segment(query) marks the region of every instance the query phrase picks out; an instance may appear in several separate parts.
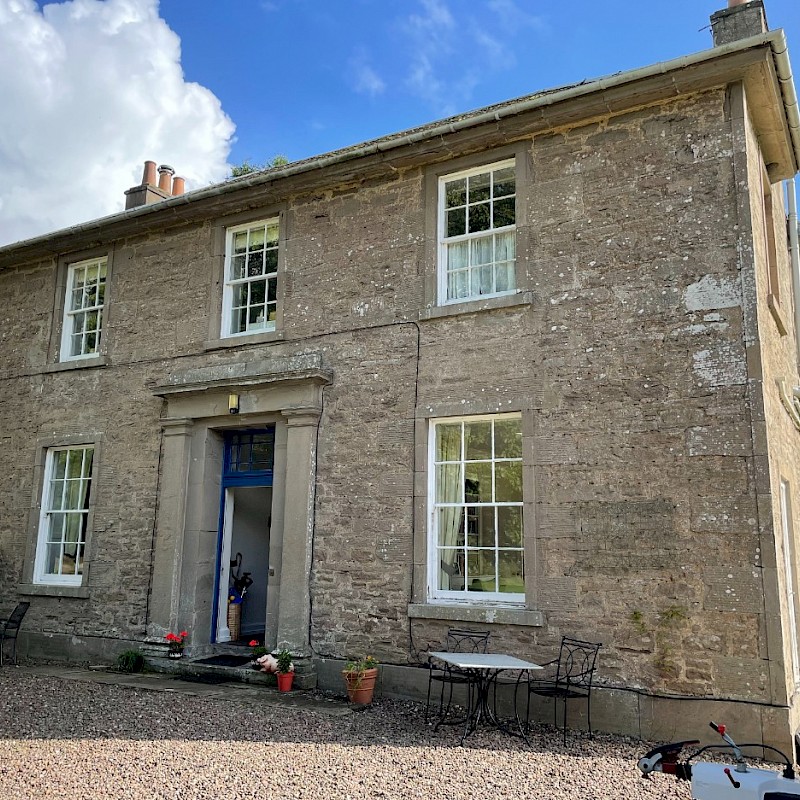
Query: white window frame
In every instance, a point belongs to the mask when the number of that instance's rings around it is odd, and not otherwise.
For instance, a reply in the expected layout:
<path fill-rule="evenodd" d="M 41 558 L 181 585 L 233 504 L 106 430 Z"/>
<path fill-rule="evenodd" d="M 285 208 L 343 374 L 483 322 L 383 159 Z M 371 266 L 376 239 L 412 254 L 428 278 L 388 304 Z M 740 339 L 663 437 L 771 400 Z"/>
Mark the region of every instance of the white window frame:
<path fill-rule="evenodd" d="M 68 265 L 64 298 L 60 352 L 60 362 L 75 361 L 98 358 L 101 354 L 100 347 L 103 327 L 108 274 L 108 256 L 101 256 L 72 263 Z M 75 288 L 75 277 L 79 270 L 85 270 L 95 267 L 104 271 L 103 279 L 98 281 L 97 286 L 103 285 L 103 302 L 87 306 L 81 305 L 76 308 L 72 308 L 73 293 Z M 97 327 L 93 331 L 96 335 L 94 349 L 90 351 L 71 355 L 71 344 L 76 327 L 76 323 L 79 317 L 86 317 L 91 313 L 97 313 Z M 83 343 L 85 347 L 87 331 L 83 330 Z M 84 285 L 83 300 L 86 300 L 86 290 Z"/>
<path fill-rule="evenodd" d="M 782 479 L 780 483 L 780 507 L 784 564 L 785 597 L 787 605 L 790 653 L 792 664 L 793 685 L 795 690 L 800 682 L 800 647 L 798 641 L 796 604 L 797 600 L 795 586 L 796 579 L 795 558 L 793 543 L 794 534 L 792 521 L 790 491 L 788 483 Z"/>
<path fill-rule="evenodd" d="M 498 605 L 519 607 L 525 605 L 525 593 L 493 592 L 487 591 L 445 590 L 439 588 L 440 554 L 438 544 L 438 520 L 436 496 L 436 429 L 438 425 L 451 425 L 455 423 L 484 422 L 495 420 L 513 419 L 521 421 L 521 413 L 506 413 L 437 418 L 429 420 L 428 463 L 428 508 L 427 545 L 428 563 L 427 594 L 429 601 L 472 606 Z M 524 493 L 519 502 L 468 503 L 464 501 L 462 505 L 492 507 L 496 508 L 512 506 L 521 508 L 521 524 L 522 540 L 520 549 L 523 559 L 523 581 L 527 584 L 527 572 L 528 566 L 524 543 Z M 524 458 L 495 458 L 493 446 L 491 463 L 518 462 L 524 466 Z M 497 531 L 495 531 L 495 552 L 513 550 L 518 548 L 500 548 L 497 543 Z M 462 442 L 461 463 L 470 463 L 465 460 L 462 430 Z M 496 578 L 499 579 L 499 567 L 496 566 Z M 497 554 L 494 561 L 498 565 Z"/>
<path fill-rule="evenodd" d="M 519 290 L 516 284 L 516 234 L 518 211 L 516 202 L 519 192 L 519 177 L 516 157 L 507 159 L 439 176 L 438 181 L 438 210 L 437 231 L 438 247 L 437 270 L 438 304 L 442 306 L 475 301 L 516 294 Z M 451 237 L 446 237 L 446 200 L 445 185 L 449 182 L 507 168 L 514 169 L 515 185 L 515 224 L 495 228 L 491 226 L 488 230 Z M 478 240 L 499 233 L 513 233 L 515 241 L 515 254 L 511 269 L 511 273 L 515 284 L 511 289 L 490 293 L 473 293 L 460 297 L 447 298 L 448 278 L 448 246 L 462 242 Z M 490 208 L 493 208 L 495 198 L 491 197 Z M 496 262 L 492 261 L 493 269 Z"/>
<path fill-rule="evenodd" d="M 226 229 L 225 237 L 224 284 L 223 288 L 220 339 L 227 339 L 275 331 L 276 327 L 276 319 L 271 320 L 265 319 L 261 325 L 250 325 L 249 320 L 244 331 L 232 332 L 234 290 L 236 286 L 251 284 L 257 281 L 266 280 L 265 293 L 265 302 L 268 296 L 269 280 L 275 281 L 275 315 L 277 319 L 278 299 L 278 277 L 280 253 L 280 216 L 268 218 L 249 222 Z M 278 236 L 273 247 L 268 247 L 276 253 L 276 266 L 274 272 L 266 273 L 257 276 L 249 277 L 245 274 L 242 278 L 234 279 L 231 274 L 234 253 L 233 246 L 235 234 L 259 227 L 268 228 L 272 226 L 278 227 Z M 245 254 L 245 273 L 247 255 Z"/>
<path fill-rule="evenodd" d="M 84 569 L 86 564 L 86 550 L 89 531 L 89 518 L 96 449 L 93 444 L 85 444 L 48 448 L 46 454 L 36 551 L 33 580 L 35 584 L 78 586 L 82 585 Z M 84 518 L 80 528 L 82 534 L 77 541 L 82 547 L 81 572 L 77 574 L 50 573 L 45 571 L 48 545 L 50 541 L 51 519 L 55 514 L 70 515 L 80 514 Z M 86 491 L 86 509 L 53 508 L 54 494 L 54 469 L 57 452 L 82 451 L 81 478 L 71 480 L 79 480 L 89 482 Z M 68 481 L 65 478 L 60 500 L 65 500 Z M 86 466 L 86 458 L 91 451 L 91 465 Z"/>

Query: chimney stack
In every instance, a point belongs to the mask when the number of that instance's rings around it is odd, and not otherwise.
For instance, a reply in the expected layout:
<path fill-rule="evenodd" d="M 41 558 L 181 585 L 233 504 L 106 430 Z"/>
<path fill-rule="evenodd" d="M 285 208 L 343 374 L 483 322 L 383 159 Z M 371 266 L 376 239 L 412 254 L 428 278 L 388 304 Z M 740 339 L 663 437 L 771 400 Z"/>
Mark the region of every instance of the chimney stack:
<path fill-rule="evenodd" d="M 126 210 L 161 201 L 172 196 L 182 195 L 185 190 L 185 180 L 180 177 L 173 177 L 175 170 L 167 165 L 161 165 L 158 169 L 158 181 L 156 177 L 156 161 L 145 161 L 141 185 L 126 190 Z"/>
<path fill-rule="evenodd" d="M 168 195 L 170 194 L 170 189 L 173 175 L 175 171 L 170 165 L 162 165 L 158 168 L 159 176 L 159 180 L 158 187 Z"/>
<path fill-rule="evenodd" d="M 710 19 L 714 46 L 722 46 L 743 39 L 765 33 L 769 30 L 767 23 L 763 0 L 728 0 L 728 8 L 715 12 Z"/>

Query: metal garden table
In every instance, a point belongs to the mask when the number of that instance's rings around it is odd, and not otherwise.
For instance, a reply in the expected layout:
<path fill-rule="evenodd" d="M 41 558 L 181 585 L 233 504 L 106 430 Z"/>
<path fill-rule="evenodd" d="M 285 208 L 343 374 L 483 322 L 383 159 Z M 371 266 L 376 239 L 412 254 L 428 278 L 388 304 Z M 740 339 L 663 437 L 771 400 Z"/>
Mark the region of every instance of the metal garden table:
<path fill-rule="evenodd" d="M 496 687 L 498 678 L 503 671 L 515 671 L 521 674 L 541 669 L 541 666 L 509 655 L 497 653 L 462 653 L 431 651 L 429 657 L 467 674 L 472 689 L 468 693 L 469 707 L 467 713 L 464 732 L 461 738 L 461 744 L 477 727 L 479 723 L 490 724 L 506 733 L 519 736 L 528 744 L 527 737 L 515 707 L 517 731 L 513 731 L 497 717 L 496 710 L 489 704 L 489 696 L 492 689 Z M 447 713 L 435 725 L 434 731 L 443 723 Z"/>

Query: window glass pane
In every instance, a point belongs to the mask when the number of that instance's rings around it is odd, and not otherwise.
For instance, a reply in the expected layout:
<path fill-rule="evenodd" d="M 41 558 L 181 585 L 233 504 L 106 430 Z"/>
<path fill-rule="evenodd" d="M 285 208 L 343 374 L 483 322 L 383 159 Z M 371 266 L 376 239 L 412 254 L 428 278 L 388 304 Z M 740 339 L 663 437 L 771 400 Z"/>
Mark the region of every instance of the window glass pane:
<path fill-rule="evenodd" d="M 267 244 L 272 246 L 277 245 L 278 241 L 279 233 L 279 226 L 277 222 L 267 225 L 266 232 L 266 238 Z"/>
<path fill-rule="evenodd" d="M 500 264 L 495 267 L 495 286 L 497 292 L 512 291 L 515 287 L 514 264 L 506 262 Z"/>
<path fill-rule="evenodd" d="M 243 306 L 247 304 L 248 292 L 248 284 L 237 284 L 232 289 L 233 307 L 235 308 Z"/>
<path fill-rule="evenodd" d="M 514 167 L 508 167 L 503 169 L 497 170 L 493 173 L 494 191 L 494 197 L 498 197 L 515 194 L 515 182 Z"/>
<path fill-rule="evenodd" d="M 241 231 L 234 234 L 233 243 L 233 253 L 238 254 L 245 253 L 247 249 L 247 241 L 248 235 L 246 229 L 245 231 Z"/>
<path fill-rule="evenodd" d="M 464 422 L 465 451 L 465 459 L 469 460 L 490 459 L 492 455 L 492 424 L 490 420 L 486 422 Z"/>
<path fill-rule="evenodd" d="M 263 249 L 265 242 L 265 227 L 260 226 L 257 228 L 250 229 L 249 234 L 249 247 L 250 251 Z"/>
<path fill-rule="evenodd" d="M 437 486 L 436 497 L 436 501 L 440 503 L 457 503 L 462 502 L 462 470 L 460 464 L 444 464 L 436 467 L 436 480 Z"/>
<path fill-rule="evenodd" d="M 264 306 L 254 306 L 249 309 L 248 329 L 256 329 L 264 326 L 266 319 L 266 312 Z"/>
<path fill-rule="evenodd" d="M 517 418 L 511 418 L 507 419 L 497 419 L 494 421 L 495 453 L 495 458 L 521 458 L 522 454 L 521 442 L 522 444 L 521 420 Z"/>
<path fill-rule="evenodd" d="M 470 244 L 471 254 L 471 264 L 474 266 L 484 264 L 491 264 L 493 260 L 493 237 L 491 235 L 481 237 L 471 240 Z"/>
<path fill-rule="evenodd" d="M 76 267 L 73 272 L 73 288 L 76 293 L 81 294 L 82 292 L 85 280 L 85 268 Z"/>
<path fill-rule="evenodd" d="M 65 481 L 58 479 L 51 482 L 50 496 L 48 508 L 51 510 L 59 510 L 64 508 L 65 499 L 64 495 L 65 491 Z"/>
<path fill-rule="evenodd" d="M 490 550 L 467 550 L 467 590 L 472 591 L 495 591 L 496 582 L 495 577 L 495 552 Z"/>
<path fill-rule="evenodd" d="M 468 297 L 470 293 L 469 270 L 462 270 L 453 273 L 448 280 L 448 286 L 453 288 L 447 296 L 452 299 Z"/>
<path fill-rule="evenodd" d="M 484 266 L 474 271 L 473 278 L 473 290 L 477 287 L 478 293 L 483 295 L 494 293 L 494 288 L 493 279 L 494 271 L 492 266 Z"/>
<path fill-rule="evenodd" d="M 469 207 L 469 225 L 468 232 L 472 233 L 487 230 L 491 227 L 490 218 L 490 205 L 487 203 Z"/>
<path fill-rule="evenodd" d="M 231 279 L 236 280 L 241 278 L 244 276 L 245 256 L 234 256 L 231 260 Z"/>
<path fill-rule="evenodd" d="M 469 202 L 472 203 L 490 199 L 490 183 L 491 173 L 487 172 L 469 177 L 469 184 L 468 188 L 469 194 Z"/>
<path fill-rule="evenodd" d="M 250 283 L 250 303 L 253 304 L 265 303 L 266 281 L 257 280 Z"/>
<path fill-rule="evenodd" d="M 436 425 L 436 461 L 460 461 L 461 457 L 461 423 L 453 424 L 440 424 Z"/>
<path fill-rule="evenodd" d="M 47 541 L 54 543 L 59 543 L 63 541 L 65 526 L 65 515 L 62 513 L 52 513 L 49 518 L 49 524 L 47 532 Z"/>
<path fill-rule="evenodd" d="M 44 571 L 48 574 L 60 574 L 61 570 L 61 544 L 49 544 L 47 546 Z"/>
<path fill-rule="evenodd" d="M 98 314 L 95 310 L 91 312 L 88 312 L 85 316 L 85 329 L 91 331 L 96 331 L 98 327 Z"/>
<path fill-rule="evenodd" d="M 496 502 L 522 502 L 522 464 L 520 460 L 515 462 L 499 462 L 495 464 L 496 470 L 495 476 L 496 486 Z"/>
<path fill-rule="evenodd" d="M 64 541 L 74 543 L 80 541 L 83 535 L 85 514 L 80 513 L 65 514 L 65 520 Z"/>
<path fill-rule="evenodd" d="M 97 304 L 102 306 L 104 304 L 105 284 L 101 282 L 98 287 Z"/>
<path fill-rule="evenodd" d="M 515 202 L 514 198 L 505 198 L 497 201 L 493 204 L 493 227 L 496 228 L 515 224 Z"/>
<path fill-rule="evenodd" d="M 249 253 L 247 264 L 247 276 L 250 277 L 259 276 L 263 274 L 264 268 L 264 253 L 262 252 Z"/>
<path fill-rule="evenodd" d="M 468 502 L 492 502 L 492 489 L 491 480 L 492 466 L 490 462 L 467 462 L 465 466 L 465 500 Z"/>
<path fill-rule="evenodd" d="M 463 550 L 459 549 L 439 549 L 440 565 L 438 581 L 438 588 L 445 590 L 459 591 L 463 590 L 464 586 L 463 563 L 464 563 Z"/>
<path fill-rule="evenodd" d="M 464 511 L 462 507 L 454 507 L 439 508 L 437 514 L 438 546 L 443 547 L 463 547 L 464 543 Z"/>
<path fill-rule="evenodd" d="M 265 273 L 277 272 L 278 256 L 278 250 L 269 250 L 264 253 L 265 269 Z"/>
<path fill-rule="evenodd" d="M 467 535 L 467 546 L 472 547 L 494 547 L 496 542 L 495 533 L 495 506 L 468 506 L 466 513 Z"/>
<path fill-rule="evenodd" d="M 66 543 L 63 547 L 62 556 L 61 575 L 72 575 L 76 574 L 77 548 L 78 548 L 77 543 Z"/>
<path fill-rule="evenodd" d="M 497 508 L 498 522 L 498 538 L 497 542 L 499 547 L 522 547 L 522 506 L 501 506 Z"/>
<path fill-rule="evenodd" d="M 69 306 L 69 311 L 74 311 L 82 308 L 83 302 L 83 288 L 77 288 L 72 291 L 71 298 Z"/>
<path fill-rule="evenodd" d="M 83 449 L 67 450 L 67 461 L 66 478 L 77 478 L 81 477 L 82 473 L 83 453 Z"/>
<path fill-rule="evenodd" d="M 64 478 L 66 474 L 67 452 L 68 451 L 63 450 L 54 452 L 53 461 L 53 476 L 57 479 Z"/>
<path fill-rule="evenodd" d="M 75 510 L 84 508 L 84 495 L 85 481 L 81 480 L 70 480 L 66 482 L 66 492 L 64 508 Z"/>
<path fill-rule="evenodd" d="M 500 579 L 498 591 L 508 593 L 516 593 L 523 594 L 525 590 L 524 584 L 523 551 L 501 551 L 499 554 L 499 569 Z"/>
<path fill-rule="evenodd" d="M 236 333 L 246 330 L 247 314 L 247 309 L 245 308 L 236 310 L 235 308 L 232 315 L 231 332 Z"/>
<path fill-rule="evenodd" d="M 464 235 L 466 232 L 466 209 L 462 207 L 445 212 L 447 216 L 446 225 L 446 236 L 449 237 Z"/>
<path fill-rule="evenodd" d="M 83 572 L 84 552 L 85 548 L 84 544 L 79 544 L 77 550 L 77 558 L 75 572 L 76 574 L 81 575 Z"/>
<path fill-rule="evenodd" d="M 447 248 L 448 270 L 453 270 L 465 267 L 468 265 L 469 248 L 470 244 L 467 240 L 446 246 Z"/>
<path fill-rule="evenodd" d="M 452 208 L 455 206 L 462 206 L 466 204 L 466 179 L 463 178 L 452 181 L 445 182 L 445 208 Z"/>
<path fill-rule="evenodd" d="M 267 308 L 267 317 L 268 321 L 275 321 L 277 315 L 276 308 L 276 304 L 269 304 Z"/>

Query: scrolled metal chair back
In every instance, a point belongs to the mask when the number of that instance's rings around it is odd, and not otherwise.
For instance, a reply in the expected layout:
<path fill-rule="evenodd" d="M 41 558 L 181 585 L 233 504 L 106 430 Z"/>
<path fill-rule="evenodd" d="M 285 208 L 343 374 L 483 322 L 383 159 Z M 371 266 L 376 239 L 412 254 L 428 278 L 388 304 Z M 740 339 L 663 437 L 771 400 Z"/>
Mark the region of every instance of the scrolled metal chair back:
<path fill-rule="evenodd" d="M 461 653 L 487 653 L 490 631 L 480 631 L 464 629 L 455 629 L 452 628 L 448 630 L 446 640 L 446 649 L 448 652 Z"/>
<path fill-rule="evenodd" d="M 563 637 L 559 656 L 556 681 L 571 686 L 576 686 L 590 689 L 596 667 L 597 658 L 600 644 L 589 642 L 568 637 Z"/>

